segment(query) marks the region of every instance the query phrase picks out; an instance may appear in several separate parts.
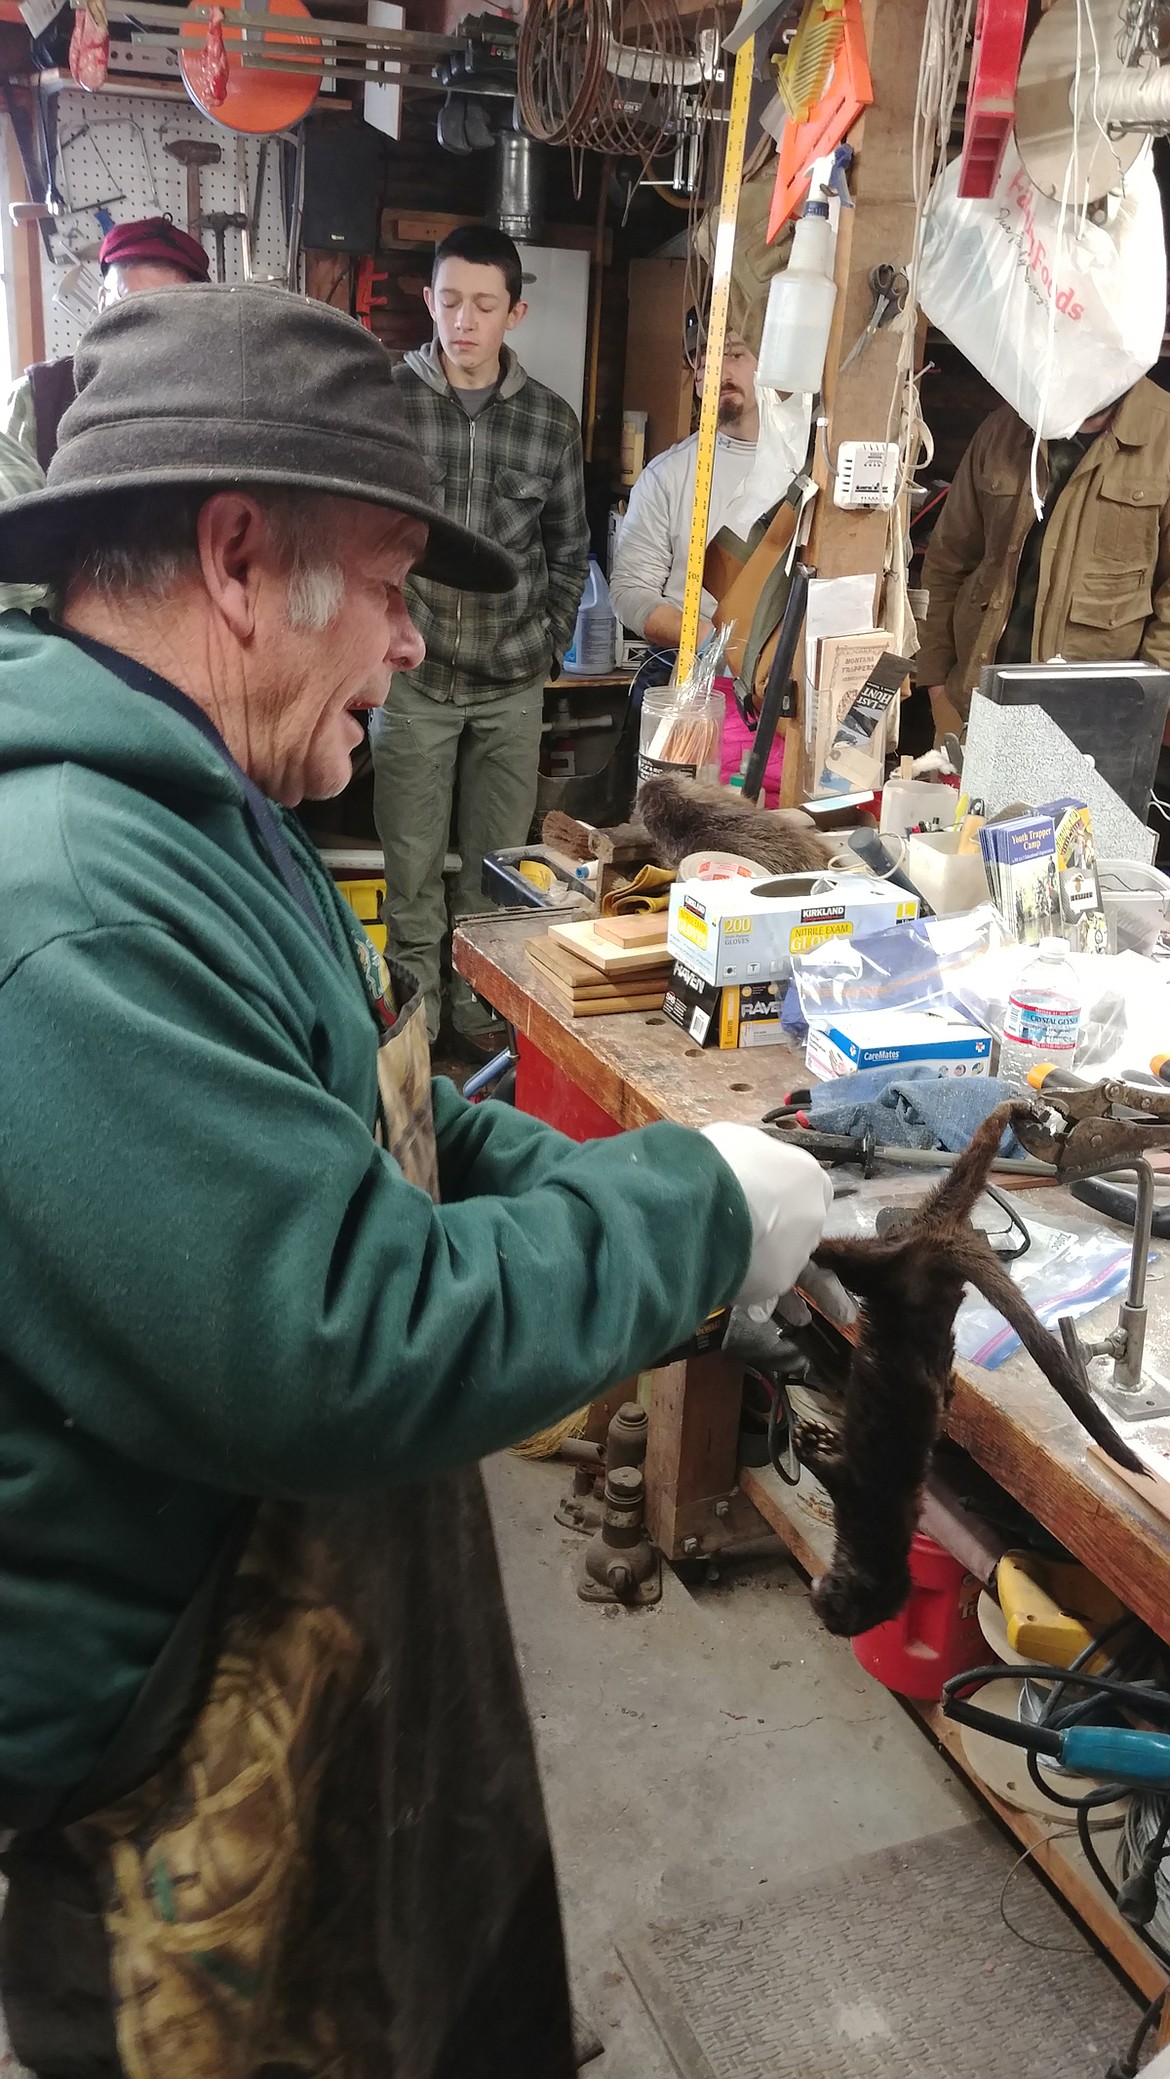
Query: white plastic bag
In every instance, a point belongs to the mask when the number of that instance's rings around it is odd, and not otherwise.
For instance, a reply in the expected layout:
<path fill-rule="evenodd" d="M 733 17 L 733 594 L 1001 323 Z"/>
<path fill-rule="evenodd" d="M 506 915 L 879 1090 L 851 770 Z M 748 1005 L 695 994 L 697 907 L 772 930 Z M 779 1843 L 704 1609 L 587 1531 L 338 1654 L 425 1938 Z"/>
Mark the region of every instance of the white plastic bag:
<path fill-rule="evenodd" d="M 784 398 L 776 391 L 756 384 L 756 396 L 760 417 L 760 429 L 755 458 L 731 509 L 726 514 L 723 524 L 742 537 L 748 536 L 757 519 L 785 496 L 794 478 L 805 468 L 811 422 L 812 397 L 795 395 Z"/>
<path fill-rule="evenodd" d="M 1064 438 L 1127 391 L 1158 360 L 1165 323 L 1167 275 L 1162 213 L 1151 148 L 1143 152 L 1127 177 L 1124 193 L 1108 198 L 1104 223 L 1097 224 L 1036 190 L 1010 143 L 993 196 L 985 201 L 958 199 L 959 161 L 948 168 L 929 202 L 917 294 L 924 312 L 1042 438 Z"/>

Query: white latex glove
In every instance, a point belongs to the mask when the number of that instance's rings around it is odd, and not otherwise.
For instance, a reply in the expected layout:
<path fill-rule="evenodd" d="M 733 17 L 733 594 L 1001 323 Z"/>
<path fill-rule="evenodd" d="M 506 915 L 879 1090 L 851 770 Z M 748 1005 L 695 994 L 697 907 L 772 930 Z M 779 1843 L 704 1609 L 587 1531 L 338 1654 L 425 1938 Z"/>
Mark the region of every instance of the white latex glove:
<path fill-rule="evenodd" d="M 799 1277 L 820 1238 L 833 1198 L 831 1179 L 806 1150 L 787 1146 L 758 1128 L 736 1123 L 715 1123 L 700 1129 L 735 1175 L 747 1202 L 752 1222 L 753 1247 L 747 1275 L 735 1302 L 759 1318 L 770 1315 L 781 1295 L 789 1291 Z"/>

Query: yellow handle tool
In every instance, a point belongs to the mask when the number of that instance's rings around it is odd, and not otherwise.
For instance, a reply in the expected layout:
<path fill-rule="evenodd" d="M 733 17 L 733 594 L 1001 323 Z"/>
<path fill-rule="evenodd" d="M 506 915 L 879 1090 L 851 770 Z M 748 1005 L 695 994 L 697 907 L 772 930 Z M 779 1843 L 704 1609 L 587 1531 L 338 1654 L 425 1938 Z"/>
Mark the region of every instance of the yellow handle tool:
<path fill-rule="evenodd" d="M 1051 1561 L 1029 1552 L 1006 1553 L 998 1560 L 995 1589 L 1005 1618 L 1009 1644 L 1027 1659 L 1068 1668 L 1107 1626 L 1125 1614 L 1123 1605 L 1104 1584 L 1075 1562 Z"/>

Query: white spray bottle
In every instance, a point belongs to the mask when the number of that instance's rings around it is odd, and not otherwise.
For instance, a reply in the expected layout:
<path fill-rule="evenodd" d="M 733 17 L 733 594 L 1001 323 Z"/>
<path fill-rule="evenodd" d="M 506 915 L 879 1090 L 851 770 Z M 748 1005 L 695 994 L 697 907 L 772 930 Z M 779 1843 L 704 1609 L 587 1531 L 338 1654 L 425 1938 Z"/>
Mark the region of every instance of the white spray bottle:
<path fill-rule="evenodd" d="M 785 392 L 810 394 L 820 391 L 837 292 L 834 276 L 836 233 L 830 213 L 828 190 L 843 183 L 845 161 L 840 151 L 815 162 L 804 212 L 796 224 L 788 266 L 774 276 L 770 285 L 758 367 L 758 384 Z"/>

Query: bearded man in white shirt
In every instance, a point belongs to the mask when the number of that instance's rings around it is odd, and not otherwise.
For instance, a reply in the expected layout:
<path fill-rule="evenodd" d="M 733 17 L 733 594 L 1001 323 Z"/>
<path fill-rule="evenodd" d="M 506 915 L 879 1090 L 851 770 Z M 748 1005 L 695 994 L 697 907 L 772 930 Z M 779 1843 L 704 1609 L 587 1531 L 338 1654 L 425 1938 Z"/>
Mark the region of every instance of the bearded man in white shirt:
<path fill-rule="evenodd" d="M 692 435 L 651 460 L 634 486 L 616 547 L 610 585 L 614 609 L 627 627 L 662 648 L 677 648 L 696 478 L 697 435 Z M 755 392 L 756 358 L 741 334 L 727 333 L 720 377 L 718 429 L 707 538 L 717 534 L 734 508 L 754 462 L 759 431 L 759 413 Z M 716 602 L 705 592 L 700 637 L 706 636 Z M 701 398 L 707 365 L 701 361 L 696 372 L 696 389 Z"/>

